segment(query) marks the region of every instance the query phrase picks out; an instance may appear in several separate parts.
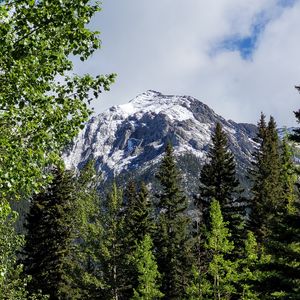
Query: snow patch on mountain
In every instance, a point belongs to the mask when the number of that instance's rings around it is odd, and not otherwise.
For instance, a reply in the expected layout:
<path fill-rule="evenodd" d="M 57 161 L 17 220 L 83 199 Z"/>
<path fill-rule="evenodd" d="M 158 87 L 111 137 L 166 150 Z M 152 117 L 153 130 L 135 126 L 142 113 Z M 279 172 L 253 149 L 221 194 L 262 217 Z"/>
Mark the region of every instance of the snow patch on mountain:
<path fill-rule="evenodd" d="M 137 117 L 141 117 L 145 112 L 149 112 L 155 114 L 161 113 L 166 115 L 172 120 L 182 121 L 193 118 L 193 115 L 189 109 L 189 102 L 182 98 L 178 96 L 169 96 L 161 97 L 160 93 L 153 91 L 149 91 L 140 95 L 128 103 L 117 107 L 127 116 L 135 114 Z"/>

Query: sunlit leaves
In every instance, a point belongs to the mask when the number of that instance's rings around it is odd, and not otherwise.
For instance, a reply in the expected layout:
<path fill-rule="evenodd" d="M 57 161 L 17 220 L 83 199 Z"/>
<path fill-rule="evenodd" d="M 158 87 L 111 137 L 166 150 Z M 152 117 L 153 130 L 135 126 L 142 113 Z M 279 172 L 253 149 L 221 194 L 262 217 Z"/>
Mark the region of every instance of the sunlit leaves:
<path fill-rule="evenodd" d="M 93 15 L 101 9 L 98 3 L 93 5 L 87 0 L 46 0 L 36 1 L 30 0 L 10 1 L 1 1 L 0 15 L 0 125 L 2 134 L 0 138 L 0 189 L 2 197 L 8 194 L 29 194 L 38 189 L 44 181 L 44 171 L 51 163 L 58 162 L 60 152 L 63 148 L 78 132 L 91 113 L 88 103 L 93 99 L 98 97 L 101 92 L 109 89 L 110 84 L 114 81 L 114 75 L 101 76 L 93 77 L 89 75 L 79 76 L 69 74 L 73 67 L 70 55 L 77 55 L 83 60 L 87 59 L 92 53 L 100 47 L 98 33 L 91 30 L 86 27 Z"/>

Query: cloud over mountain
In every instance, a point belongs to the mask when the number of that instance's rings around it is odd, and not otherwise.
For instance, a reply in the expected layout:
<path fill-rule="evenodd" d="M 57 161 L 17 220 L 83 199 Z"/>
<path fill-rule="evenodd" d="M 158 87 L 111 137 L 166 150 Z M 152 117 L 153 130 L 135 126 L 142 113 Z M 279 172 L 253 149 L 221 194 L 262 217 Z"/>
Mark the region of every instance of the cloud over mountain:
<path fill-rule="evenodd" d="M 126 1 L 104 0 L 103 10 L 91 25 L 102 30 L 103 48 L 86 66 L 76 64 L 78 72 L 118 72 L 118 79 L 111 92 L 103 96 L 103 100 L 95 105 L 97 113 L 114 104 L 124 103 L 138 93 L 151 88 L 176 94 L 187 94 L 202 98 L 218 113 L 240 122 L 256 122 L 261 111 L 274 116 L 280 125 L 294 126 L 295 122 L 292 111 L 300 107 L 299 95 L 292 87 L 300 81 L 300 39 L 298 38 L 300 25 L 300 1 L 282 0 L 255 0 L 251 1 L 229 0 L 200 1 L 158 0 L 150 1 L 130 0 Z"/>

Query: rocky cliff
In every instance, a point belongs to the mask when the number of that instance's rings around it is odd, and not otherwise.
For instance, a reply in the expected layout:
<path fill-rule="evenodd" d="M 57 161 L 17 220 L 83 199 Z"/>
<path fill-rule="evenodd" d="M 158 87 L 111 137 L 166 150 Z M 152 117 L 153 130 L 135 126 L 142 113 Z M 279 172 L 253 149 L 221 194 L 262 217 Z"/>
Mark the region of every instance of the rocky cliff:
<path fill-rule="evenodd" d="M 178 163 L 184 174 L 185 187 L 195 185 L 201 166 L 206 159 L 208 148 L 211 141 L 211 135 L 217 122 L 221 123 L 228 136 L 230 148 L 235 153 L 239 174 L 242 179 L 249 164 L 255 144 L 253 140 L 256 133 L 256 126 L 251 124 L 243 124 L 228 120 L 218 115 L 210 108 L 199 100 L 189 96 L 164 95 L 158 92 L 150 90 L 138 96 L 126 104 L 113 107 L 90 120 L 69 149 L 63 156 L 67 167 L 80 167 L 91 158 L 95 159 L 97 170 L 102 173 L 104 180 L 109 180 L 115 177 L 120 178 L 137 175 L 151 181 L 165 148 L 165 144 L 169 141 L 173 144 L 175 153 Z"/>

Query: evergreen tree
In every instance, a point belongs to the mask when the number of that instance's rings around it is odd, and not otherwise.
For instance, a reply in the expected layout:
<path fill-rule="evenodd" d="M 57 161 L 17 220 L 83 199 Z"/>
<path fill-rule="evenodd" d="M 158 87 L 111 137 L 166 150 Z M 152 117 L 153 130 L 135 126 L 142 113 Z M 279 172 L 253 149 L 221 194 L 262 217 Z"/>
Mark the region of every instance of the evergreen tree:
<path fill-rule="evenodd" d="M 135 242 L 140 243 L 146 234 L 150 234 L 154 231 L 153 209 L 152 204 L 149 197 L 149 192 L 146 185 L 142 181 L 139 191 L 136 191 L 135 186 L 131 181 L 130 186 L 131 191 L 129 193 L 128 188 L 126 193 L 128 202 L 126 211 L 125 218 L 127 237 L 127 243 L 128 247 L 134 247 Z"/>
<path fill-rule="evenodd" d="M 257 140 L 259 145 L 253 156 L 254 160 L 250 174 L 252 181 L 252 187 L 251 189 L 252 195 L 250 203 L 249 227 L 255 234 L 260 245 L 265 240 L 270 231 L 269 226 L 272 219 L 276 214 L 284 205 L 283 196 L 284 198 L 283 183 L 283 170 L 280 152 L 280 145 L 274 119 L 271 117 L 267 126 L 265 122 L 265 117 L 262 113 L 259 125 L 258 123 L 259 129 Z"/>
<path fill-rule="evenodd" d="M 210 218 L 211 222 L 206 247 L 211 255 L 211 259 L 209 263 L 207 278 L 211 283 L 211 290 L 207 292 L 206 297 L 209 296 L 213 299 L 220 300 L 231 299 L 231 296 L 236 293 L 235 284 L 238 278 L 237 269 L 237 263 L 225 258 L 234 250 L 234 244 L 229 240 L 230 234 L 225 222 L 223 220 L 221 209 L 219 202 L 213 199 L 211 203 L 210 214 Z"/>
<path fill-rule="evenodd" d="M 125 211 L 124 242 L 126 246 L 126 254 L 128 258 L 132 256 L 137 244 L 140 244 L 143 240 L 146 234 L 151 235 L 154 231 L 153 209 L 152 204 L 149 197 L 149 193 L 147 187 L 142 181 L 139 191 L 137 191 L 134 181 L 130 181 L 127 186 L 125 193 L 125 197 L 126 207 Z M 125 267 L 127 275 L 125 276 L 127 284 L 125 285 L 129 287 L 127 296 L 128 300 L 131 296 L 133 289 L 137 287 L 137 274 L 136 270 L 132 264 L 130 260 L 126 259 L 127 263 Z"/>
<path fill-rule="evenodd" d="M 220 202 L 222 212 L 225 222 L 228 222 L 228 227 L 232 235 L 232 239 L 242 248 L 244 237 L 244 220 L 246 211 L 245 208 L 245 200 L 241 196 L 242 191 L 239 186 L 239 182 L 236 176 L 236 167 L 234 157 L 228 146 L 228 141 L 225 133 L 222 128 L 221 124 L 217 122 L 215 130 L 212 136 L 212 145 L 209 149 L 208 154 L 209 161 L 203 167 L 201 171 L 200 178 L 199 194 L 195 200 L 195 204 L 203 215 L 202 219 L 205 225 L 209 226 L 209 207 L 212 199 L 218 199 Z"/>
<path fill-rule="evenodd" d="M 296 200 L 297 196 L 296 184 L 297 180 L 297 171 L 294 165 L 293 158 L 293 152 L 291 147 L 288 143 L 286 136 L 282 141 L 281 148 L 281 178 L 283 191 L 283 195 L 282 200 L 284 204 L 283 209 L 287 208 L 289 211 L 294 209 L 294 204 Z"/>
<path fill-rule="evenodd" d="M 161 192 L 157 196 L 158 223 L 155 238 L 157 261 L 159 266 L 159 270 L 162 275 L 162 291 L 165 295 L 165 299 L 183 299 L 185 296 L 185 291 L 190 279 L 190 272 L 192 264 L 192 251 L 191 253 L 192 242 L 189 234 L 190 220 L 186 214 L 187 204 L 187 199 L 183 194 L 179 187 L 180 183 L 180 176 L 174 160 L 172 147 L 169 143 L 166 148 L 166 152 L 156 177 L 157 177 L 162 188 Z"/>
<path fill-rule="evenodd" d="M 299 170 L 294 167 L 292 161 L 292 154 L 289 145 L 285 139 L 282 146 L 282 165 L 281 172 L 283 187 L 283 194 L 282 201 L 283 203 L 272 220 L 270 227 L 271 232 L 266 243 L 266 251 L 270 256 L 269 260 L 262 264 L 261 269 L 264 273 L 262 280 L 257 285 L 260 292 L 264 295 L 264 299 L 299 299 L 300 291 L 300 211 L 299 188 L 299 183 L 296 183 Z M 300 130 L 296 129 L 290 139 L 300 143 Z M 300 118 L 300 110 L 294 113 L 299 123 Z M 294 187 L 297 186 L 296 193 Z M 300 91 L 300 87 L 296 88 Z"/>
<path fill-rule="evenodd" d="M 124 277 L 124 267 L 126 251 L 123 234 L 124 232 L 124 214 L 122 213 L 123 205 L 123 198 L 122 191 L 117 187 L 116 183 L 113 183 L 111 192 L 107 196 L 102 208 L 102 223 L 103 233 L 101 249 L 101 264 L 104 282 L 104 288 L 100 299 L 117 300 L 121 299 L 122 292 L 123 292 L 129 288 L 123 285 L 126 281 Z"/>
<path fill-rule="evenodd" d="M 291 138 L 289 139 L 298 143 L 300 142 L 300 128 L 297 128 L 293 130 L 294 133 L 288 138 Z M 296 111 L 294 111 L 294 114 L 296 118 L 298 123 L 300 123 L 300 110 Z M 298 91 L 299 93 L 300 91 L 300 86 L 295 86 L 295 87 Z"/>
<path fill-rule="evenodd" d="M 136 248 L 131 259 L 137 270 L 138 274 L 138 285 L 136 289 L 134 289 L 134 294 L 131 300 L 152 300 L 162 298 L 164 294 L 160 293 L 158 281 L 160 276 L 153 252 L 153 245 L 151 237 L 147 233 L 139 243 Z"/>
<path fill-rule="evenodd" d="M 285 211 L 279 212 L 272 221 L 271 227 L 271 231 L 266 244 L 266 251 L 269 256 L 270 254 L 270 259 L 260 265 L 260 269 L 263 274 L 262 278 L 258 280 L 257 287 L 258 291 L 263 295 L 264 299 L 299 299 L 300 291 L 300 210 L 300 201 L 297 199 L 292 210 L 287 207 Z"/>
<path fill-rule="evenodd" d="M 244 257 L 241 258 L 238 263 L 238 273 L 239 275 L 238 284 L 240 295 L 239 299 L 246 300 L 260 300 L 258 293 L 256 293 L 254 287 L 254 283 L 261 278 L 261 273 L 257 269 L 259 264 L 262 260 L 259 254 L 258 250 L 258 246 L 254 235 L 250 230 L 247 235 L 247 239 L 245 241 L 245 246 Z"/>
<path fill-rule="evenodd" d="M 72 206 L 73 234 L 72 250 L 68 259 L 70 270 L 69 276 L 73 291 L 73 299 L 98 299 L 104 286 L 104 282 L 101 267 L 100 252 L 103 235 L 103 230 L 101 222 L 100 203 L 100 198 L 97 189 L 100 180 L 94 167 L 95 161 L 91 160 L 84 166 L 76 180 L 76 198 Z"/>
<path fill-rule="evenodd" d="M 30 280 L 30 278 L 21 276 L 23 268 L 21 264 L 17 262 L 17 253 L 22 246 L 24 241 L 23 236 L 17 234 L 14 228 L 18 215 L 12 210 L 7 202 L 2 199 L 0 206 L 0 299 L 16 300 L 35 299 L 47 299 L 42 297 L 38 298 L 38 295 L 30 294 L 26 291 L 26 286 Z"/>
<path fill-rule="evenodd" d="M 200 274 L 199 268 L 195 266 L 192 267 L 192 272 L 193 276 L 187 288 L 186 292 L 187 296 L 187 300 L 202 300 L 207 299 L 207 295 L 211 294 L 211 285 L 209 281 L 207 280 L 206 275 Z"/>
<path fill-rule="evenodd" d="M 30 275 L 32 279 L 27 286 L 30 293 L 37 293 L 41 290 L 45 294 L 49 295 L 51 299 L 74 299 L 70 285 L 67 259 L 70 255 L 72 236 L 72 228 L 71 211 L 74 198 L 74 175 L 70 172 L 64 172 L 60 169 L 54 169 L 53 174 L 54 178 L 47 190 L 33 197 L 29 213 L 27 217 L 26 229 L 27 230 L 23 255 L 24 270 L 25 274 Z"/>

